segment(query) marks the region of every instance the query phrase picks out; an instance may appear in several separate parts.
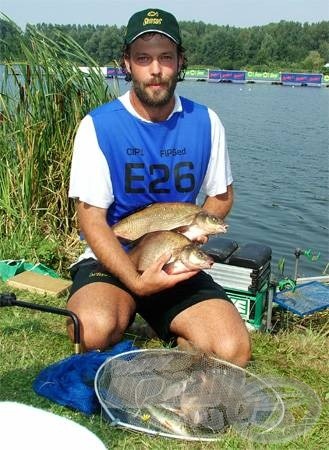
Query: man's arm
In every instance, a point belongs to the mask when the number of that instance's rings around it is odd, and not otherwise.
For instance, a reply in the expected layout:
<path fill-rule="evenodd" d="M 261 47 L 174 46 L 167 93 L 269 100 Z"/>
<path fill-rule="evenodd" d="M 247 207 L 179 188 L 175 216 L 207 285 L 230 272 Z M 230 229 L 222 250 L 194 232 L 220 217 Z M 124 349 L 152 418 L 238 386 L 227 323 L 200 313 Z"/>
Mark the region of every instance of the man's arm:
<path fill-rule="evenodd" d="M 111 228 L 107 223 L 106 218 L 107 210 L 102 208 L 95 207 L 83 202 L 78 202 L 78 217 L 81 229 L 84 235 L 86 240 L 98 259 L 112 274 L 116 276 L 132 291 L 139 295 L 143 296 L 152 294 L 174 286 L 177 283 L 191 277 L 196 274 L 196 271 L 173 275 L 169 275 L 162 270 L 163 265 L 170 259 L 170 253 L 162 255 L 160 258 L 141 274 L 137 270 L 127 254 L 123 249 L 120 243 Z"/>
<path fill-rule="evenodd" d="M 217 195 L 213 197 L 207 196 L 205 201 L 203 205 L 203 209 L 210 213 L 218 216 L 223 219 L 230 211 L 232 207 L 234 198 L 233 183 L 227 187 L 227 191 L 225 193 Z"/>

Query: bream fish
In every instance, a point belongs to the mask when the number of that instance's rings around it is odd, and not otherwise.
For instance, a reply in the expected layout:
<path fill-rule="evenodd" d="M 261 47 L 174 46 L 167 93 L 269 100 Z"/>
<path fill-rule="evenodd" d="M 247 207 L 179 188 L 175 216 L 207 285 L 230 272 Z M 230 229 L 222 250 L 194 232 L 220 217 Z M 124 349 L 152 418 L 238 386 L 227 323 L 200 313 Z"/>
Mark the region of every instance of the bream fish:
<path fill-rule="evenodd" d="M 113 231 L 119 239 L 127 241 L 133 241 L 150 232 L 162 230 L 174 230 L 183 234 L 192 240 L 196 240 L 201 237 L 226 232 L 228 227 L 220 217 L 208 213 L 200 207 L 191 203 L 169 202 L 155 203 L 140 210 L 124 218 L 112 226 Z"/>
<path fill-rule="evenodd" d="M 153 405 L 148 405 L 147 410 L 153 423 L 155 418 L 155 424 L 163 431 L 169 433 L 169 432 L 179 436 L 184 436 L 186 437 L 191 435 L 184 423 L 180 417 L 173 413 L 167 411 L 160 407 Z"/>
<path fill-rule="evenodd" d="M 211 268 L 213 263 L 213 259 L 199 248 L 197 244 L 193 242 L 185 236 L 179 233 L 172 231 L 155 231 L 147 234 L 138 240 L 135 247 L 129 253 L 130 257 L 136 266 L 138 271 L 142 272 L 154 262 L 163 254 L 169 251 L 172 254 L 170 259 L 162 269 L 169 274 L 176 274 L 194 270 Z"/>

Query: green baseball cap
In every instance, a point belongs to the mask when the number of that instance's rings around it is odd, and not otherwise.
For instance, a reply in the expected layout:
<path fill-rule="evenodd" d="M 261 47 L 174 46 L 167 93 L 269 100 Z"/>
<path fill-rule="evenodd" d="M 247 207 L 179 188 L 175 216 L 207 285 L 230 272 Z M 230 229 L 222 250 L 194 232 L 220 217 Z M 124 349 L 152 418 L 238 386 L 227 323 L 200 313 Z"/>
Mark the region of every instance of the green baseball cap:
<path fill-rule="evenodd" d="M 129 20 L 126 31 L 125 40 L 125 44 L 130 44 L 137 38 L 146 33 L 151 33 L 153 32 L 165 35 L 179 45 L 181 44 L 181 36 L 179 26 L 177 20 L 171 13 L 158 9 L 145 9 L 147 10 L 140 11 L 134 14 Z"/>

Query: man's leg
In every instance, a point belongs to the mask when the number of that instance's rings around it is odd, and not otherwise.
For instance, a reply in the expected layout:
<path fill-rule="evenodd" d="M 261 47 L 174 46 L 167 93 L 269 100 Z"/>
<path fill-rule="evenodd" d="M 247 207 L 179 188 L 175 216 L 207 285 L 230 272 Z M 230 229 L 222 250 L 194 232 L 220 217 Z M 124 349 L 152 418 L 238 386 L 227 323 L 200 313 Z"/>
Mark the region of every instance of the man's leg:
<path fill-rule="evenodd" d="M 177 336 L 177 344 L 184 348 L 192 346 L 205 352 L 214 354 L 219 358 L 233 363 L 242 367 L 246 366 L 251 356 L 251 350 L 249 333 L 239 313 L 234 305 L 225 300 L 213 299 L 209 299 L 193 305 L 178 314 L 172 321 L 169 330 Z"/>
<path fill-rule="evenodd" d="M 76 314 L 79 317 L 82 346 L 84 350 L 103 349 L 120 341 L 135 312 L 136 305 L 131 295 L 117 286 L 102 282 L 95 282 L 82 287 L 75 292 L 68 301 L 67 308 Z M 71 339 L 73 338 L 73 323 L 68 323 L 68 332 Z"/>

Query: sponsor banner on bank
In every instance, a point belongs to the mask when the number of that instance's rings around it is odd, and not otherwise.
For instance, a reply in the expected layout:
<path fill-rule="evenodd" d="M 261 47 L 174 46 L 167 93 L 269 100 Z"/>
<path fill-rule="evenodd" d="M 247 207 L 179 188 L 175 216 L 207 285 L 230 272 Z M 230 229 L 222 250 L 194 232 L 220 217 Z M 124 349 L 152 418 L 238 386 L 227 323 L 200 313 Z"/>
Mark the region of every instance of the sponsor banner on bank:
<path fill-rule="evenodd" d="M 247 74 L 247 80 L 256 81 L 280 81 L 280 72 L 262 72 L 252 71 L 248 71 Z"/>

